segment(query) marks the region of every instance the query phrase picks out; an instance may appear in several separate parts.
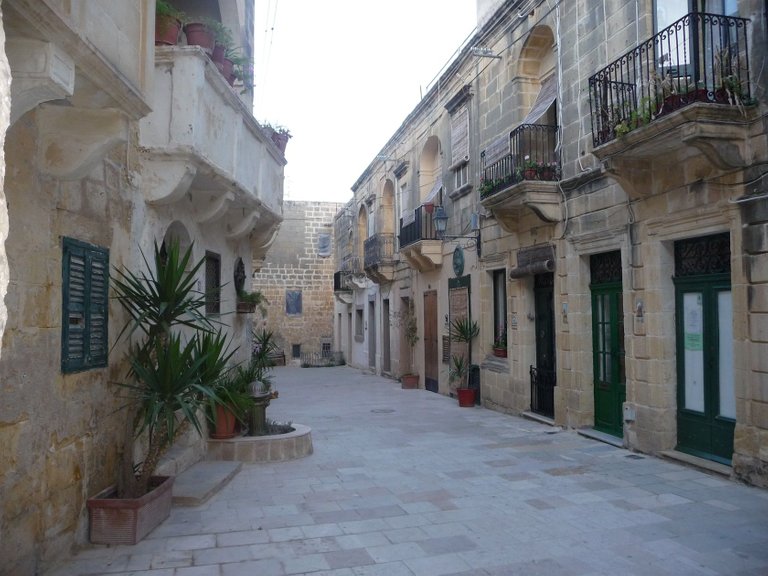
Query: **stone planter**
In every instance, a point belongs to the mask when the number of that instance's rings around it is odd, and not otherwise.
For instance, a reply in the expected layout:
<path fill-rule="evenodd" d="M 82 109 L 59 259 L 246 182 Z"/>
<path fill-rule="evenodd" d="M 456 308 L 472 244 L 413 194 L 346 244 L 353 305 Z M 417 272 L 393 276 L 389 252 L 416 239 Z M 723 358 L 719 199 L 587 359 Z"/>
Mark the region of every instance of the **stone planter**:
<path fill-rule="evenodd" d="M 170 515 L 174 477 L 168 476 L 154 476 L 152 480 L 153 489 L 143 496 L 133 499 L 116 497 L 116 488 L 112 486 L 86 501 L 89 515 L 90 541 L 94 544 L 126 544 L 133 545 L 139 542 Z"/>

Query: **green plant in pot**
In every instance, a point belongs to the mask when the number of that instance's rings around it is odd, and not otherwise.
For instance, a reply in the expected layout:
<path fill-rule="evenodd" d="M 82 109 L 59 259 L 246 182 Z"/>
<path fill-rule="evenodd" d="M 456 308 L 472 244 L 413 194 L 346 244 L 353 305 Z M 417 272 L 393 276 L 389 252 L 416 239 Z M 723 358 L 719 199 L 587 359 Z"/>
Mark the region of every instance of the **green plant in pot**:
<path fill-rule="evenodd" d="M 271 370 L 274 365 L 272 357 L 278 349 L 274 334 L 271 330 L 264 329 L 253 331 L 253 350 L 251 359 L 247 367 L 247 377 L 250 382 L 250 394 L 252 402 L 248 416 L 249 428 L 249 434 L 253 436 L 266 434 L 268 429 L 266 415 L 266 409 L 271 401 L 278 398 L 278 392 L 272 388 Z"/>
<path fill-rule="evenodd" d="M 258 308 L 263 316 L 265 316 L 267 311 L 264 304 L 270 304 L 261 291 L 257 290 L 253 291 L 248 291 L 244 289 L 237 290 L 237 313 L 253 313 Z"/>
<path fill-rule="evenodd" d="M 495 356 L 500 357 L 507 357 L 507 332 L 506 327 L 501 327 L 498 331 L 493 343 L 493 352 Z"/>
<path fill-rule="evenodd" d="M 127 381 L 118 383 L 125 395 L 124 409 L 129 410 L 129 420 L 133 425 L 133 434 L 129 433 L 123 452 L 123 468 L 116 492 L 106 491 L 87 503 L 91 519 L 91 541 L 95 543 L 136 543 L 170 513 L 170 479 L 154 476 L 162 455 L 190 425 L 202 435 L 201 413 L 210 401 L 221 401 L 216 394 L 216 386 L 224 373 L 231 354 L 224 338 L 204 315 L 205 295 L 194 290 L 203 259 L 191 265 L 192 247 L 181 254 L 178 244 L 174 243 L 165 251 L 155 244 L 152 264 L 142 253 L 145 271 L 115 269 L 111 279 L 116 299 L 128 314 L 128 320 L 116 338 L 130 340 Z M 162 488 L 168 499 L 166 504 L 149 506 L 161 516 L 150 521 L 139 516 L 128 518 L 126 511 L 128 501 L 142 514 L 143 504 Z M 134 437 L 143 439 L 143 460 L 134 464 Z M 109 502 L 118 504 L 118 510 L 109 512 Z"/>
<path fill-rule="evenodd" d="M 156 0 L 155 28 L 155 45 L 177 45 L 179 34 L 181 30 L 182 22 L 185 18 L 184 13 L 174 7 L 171 3 L 166 0 Z"/>
<path fill-rule="evenodd" d="M 412 371 L 413 367 L 413 363 L 414 349 L 419 339 L 418 332 L 418 326 L 413 301 L 410 297 L 401 307 L 399 311 L 392 316 L 392 326 L 401 329 L 401 333 L 409 347 L 409 355 L 407 371 L 401 375 L 401 385 L 403 389 L 414 389 L 418 388 L 419 382 L 419 374 Z"/>
<path fill-rule="evenodd" d="M 452 383 L 457 381 L 457 394 L 459 401 L 459 405 L 463 407 L 469 406 L 473 406 L 475 402 L 475 390 L 468 387 L 468 375 L 471 364 L 471 345 L 473 340 L 479 333 L 479 327 L 476 321 L 470 320 L 468 316 L 460 316 L 451 320 L 450 327 L 450 340 L 466 344 L 466 354 L 452 354 L 449 376 Z"/>

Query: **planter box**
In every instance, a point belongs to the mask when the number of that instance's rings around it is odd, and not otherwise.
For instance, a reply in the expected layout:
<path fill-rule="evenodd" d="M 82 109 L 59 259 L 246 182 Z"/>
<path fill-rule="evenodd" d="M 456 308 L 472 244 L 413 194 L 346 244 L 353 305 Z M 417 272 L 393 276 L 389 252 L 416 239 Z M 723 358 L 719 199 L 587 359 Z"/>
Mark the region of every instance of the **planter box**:
<path fill-rule="evenodd" d="M 493 355 L 497 357 L 507 358 L 507 349 L 505 348 L 498 348 L 494 347 L 493 350 Z"/>
<path fill-rule="evenodd" d="M 143 496 L 133 499 L 120 499 L 116 497 L 116 489 L 113 485 L 87 501 L 87 506 L 89 514 L 90 540 L 92 544 L 126 544 L 133 545 L 140 541 L 170 515 L 174 477 L 158 476 L 152 478 L 153 489 Z"/>
<path fill-rule="evenodd" d="M 419 374 L 408 374 L 401 377 L 401 389 L 418 389 L 419 383 Z"/>
<path fill-rule="evenodd" d="M 238 301 L 237 303 L 236 312 L 240 314 L 254 313 L 256 309 L 256 303 L 250 302 Z"/>

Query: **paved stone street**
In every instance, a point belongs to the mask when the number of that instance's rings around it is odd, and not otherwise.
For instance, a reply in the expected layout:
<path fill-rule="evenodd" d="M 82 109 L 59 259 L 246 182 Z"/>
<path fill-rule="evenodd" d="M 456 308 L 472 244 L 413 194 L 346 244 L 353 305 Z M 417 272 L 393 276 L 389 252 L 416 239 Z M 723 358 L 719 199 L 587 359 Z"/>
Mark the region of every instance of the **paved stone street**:
<path fill-rule="evenodd" d="M 333 576 L 536 575 L 548 576 L 627 575 L 768 575 L 768 491 L 749 487 L 657 458 L 638 455 L 555 428 L 480 408 L 459 408 L 455 400 L 420 390 L 401 390 L 398 383 L 347 367 L 308 369 L 288 367 L 275 369 L 280 398 L 269 407 L 268 417 L 311 426 L 315 453 L 304 459 L 285 463 L 248 465 L 218 494 L 198 508 L 174 507 L 169 519 L 137 546 L 99 547 L 86 550 L 51 575 L 109 574 L 167 576 L 234 576 L 308 574 Z"/>

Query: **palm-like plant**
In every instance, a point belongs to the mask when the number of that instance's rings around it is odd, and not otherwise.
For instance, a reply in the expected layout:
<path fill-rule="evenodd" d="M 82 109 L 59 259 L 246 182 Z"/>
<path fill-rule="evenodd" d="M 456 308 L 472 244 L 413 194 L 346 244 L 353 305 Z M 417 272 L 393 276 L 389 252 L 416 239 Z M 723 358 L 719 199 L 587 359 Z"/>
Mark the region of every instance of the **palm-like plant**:
<path fill-rule="evenodd" d="M 129 401 L 128 406 L 134 410 L 134 427 L 137 436 L 146 432 L 148 441 L 145 458 L 136 471 L 132 465 L 125 468 L 132 471 L 121 479 L 120 496 L 136 497 L 148 492 L 151 478 L 163 453 L 190 423 L 200 434 L 203 430 L 197 414 L 208 402 L 222 402 L 216 393 L 216 387 L 226 370 L 226 366 L 233 353 L 229 351 L 226 339 L 202 313 L 206 296 L 194 290 L 196 273 L 204 263 L 203 259 L 188 270 L 192 252 L 191 247 L 181 256 L 178 244 L 174 243 L 164 252 L 155 244 L 155 259 L 152 267 L 142 253 L 147 272 L 116 270 L 112 278 L 116 298 L 127 311 L 129 318 L 117 337 L 129 338 L 139 332 L 141 339 L 131 345 L 129 382 L 120 384 L 128 391 Z M 179 332 L 181 328 L 193 330 L 193 335 L 185 340 Z M 125 458 L 131 458 L 133 450 L 125 450 Z"/>
<path fill-rule="evenodd" d="M 479 333 L 479 327 L 476 321 L 470 320 L 468 316 L 461 316 L 452 320 L 450 324 L 450 339 L 467 344 L 467 357 L 463 354 L 453 354 L 451 360 L 451 366 L 449 371 L 450 381 L 458 381 L 460 389 L 467 386 L 467 375 L 471 362 L 471 342 Z"/>

